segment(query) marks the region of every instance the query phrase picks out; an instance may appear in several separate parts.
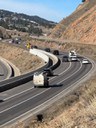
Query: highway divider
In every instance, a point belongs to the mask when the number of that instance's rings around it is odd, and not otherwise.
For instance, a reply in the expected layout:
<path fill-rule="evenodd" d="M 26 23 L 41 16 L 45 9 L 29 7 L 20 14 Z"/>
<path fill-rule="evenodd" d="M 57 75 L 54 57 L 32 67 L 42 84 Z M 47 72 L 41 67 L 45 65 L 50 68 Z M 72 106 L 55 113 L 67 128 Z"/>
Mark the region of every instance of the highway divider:
<path fill-rule="evenodd" d="M 33 78 L 33 74 L 38 71 L 41 72 L 42 70 L 50 65 L 50 58 L 49 60 L 47 56 L 45 62 L 46 64 L 44 66 L 34 71 L 30 72 L 29 73 L 14 77 L 7 80 L 3 81 L 0 82 L 0 92 L 2 92 L 15 87 L 20 86 L 21 86 L 26 83 L 32 80 Z M 43 58 L 45 56 L 42 56 L 42 57 Z M 40 54 L 40 52 L 37 53 Z M 44 53 L 42 53 L 43 55 L 44 55 Z"/>
<path fill-rule="evenodd" d="M 12 69 L 9 64 L 10 63 L 7 63 L 6 59 L 5 59 L 1 57 L 0 56 L 0 61 L 5 65 L 8 71 L 8 73 L 6 79 L 9 79 L 12 75 Z"/>
<path fill-rule="evenodd" d="M 12 71 L 11 77 L 12 76 L 17 76 L 21 75 L 20 70 L 12 63 L 4 58 L 3 59 L 7 64 L 8 62 L 8 64 L 10 67 Z"/>
<path fill-rule="evenodd" d="M 39 50 L 34 48 L 32 49 L 30 49 L 29 52 L 30 53 L 41 58 L 43 60 L 44 60 L 45 63 L 48 63 L 49 61 L 49 57 L 45 54 Z"/>
<path fill-rule="evenodd" d="M 5 80 L 0 82 L 0 92 L 2 92 L 15 87 L 20 86 L 21 86 L 26 83 L 32 80 L 33 78 L 33 74 L 37 71 L 41 71 L 40 72 L 47 66 L 45 66 L 41 67 L 40 69 L 38 69 L 35 71 L 29 72 L 29 73 L 18 76 Z"/>
<path fill-rule="evenodd" d="M 60 64 L 61 61 L 60 60 L 57 56 L 51 53 L 47 52 L 43 50 L 37 49 L 33 49 L 36 51 L 44 54 L 45 55 L 50 56 L 51 60 L 52 58 L 53 64 L 49 67 L 53 70 L 56 69 Z M 42 55 L 42 57 L 43 57 L 43 56 Z"/>

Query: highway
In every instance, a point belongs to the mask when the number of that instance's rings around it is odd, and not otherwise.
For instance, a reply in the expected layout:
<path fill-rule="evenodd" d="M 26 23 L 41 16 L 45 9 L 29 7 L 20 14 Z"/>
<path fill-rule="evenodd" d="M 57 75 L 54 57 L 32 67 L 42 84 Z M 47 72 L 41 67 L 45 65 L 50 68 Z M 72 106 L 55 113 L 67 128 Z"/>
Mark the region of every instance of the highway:
<path fill-rule="evenodd" d="M 1 59 L 0 62 L 0 81 L 7 79 L 11 76 L 11 68 L 7 63 L 6 61 L 6 64 L 4 60 L 4 63 Z"/>
<path fill-rule="evenodd" d="M 31 111 L 31 115 L 33 115 L 42 110 L 53 102 L 57 100 L 59 96 L 63 96 L 68 92 L 66 91 L 70 92 L 70 90 L 75 87 L 77 83 L 82 81 L 82 78 L 90 72 L 92 68 L 93 68 L 91 63 L 89 64 L 83 64 L 82 65 L 81 60 L 77 61 L 71 62 L 61 62 L 60 66 L 54 70 L 54 76 L 50 77 L 49 82 L 49 87 L 47 88 L 34 88 L 32 81 L 26 82 L 28 83 L 21 85 L 23 86 L 18 86 L 9 90 L 5 91 L 1 93 L 0 94 L 4 99 L 4 102 L 1 102 L 0 105 L 0 127 L 6 126 L 8 124 L 13 123 L 18 120 L 22 117 L 26 117 Z M 63 55 L 61 53 L 59 56 L 60 60 L 61 59 Z"/>

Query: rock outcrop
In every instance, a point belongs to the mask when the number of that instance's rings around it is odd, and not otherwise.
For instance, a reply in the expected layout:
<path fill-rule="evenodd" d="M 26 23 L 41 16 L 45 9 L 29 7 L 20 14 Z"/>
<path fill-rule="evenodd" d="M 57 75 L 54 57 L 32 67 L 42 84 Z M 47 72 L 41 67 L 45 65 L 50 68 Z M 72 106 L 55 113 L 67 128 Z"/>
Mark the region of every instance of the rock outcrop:
<path fill-rule="evenodd" d="M 96 30 L 96 0 L 87 0 L 87 1 L 80 5 L 78 7 L 75 12 L 74 12 L 69 16 L 61 21 L 52 31 L 51 35 L 50 36 L 50 37 L 54 38 L 53 37 L 62 39 L 77 40 L 81 42 L 93 43 L 96 44 L 96 32 L 95 34 Z"/>

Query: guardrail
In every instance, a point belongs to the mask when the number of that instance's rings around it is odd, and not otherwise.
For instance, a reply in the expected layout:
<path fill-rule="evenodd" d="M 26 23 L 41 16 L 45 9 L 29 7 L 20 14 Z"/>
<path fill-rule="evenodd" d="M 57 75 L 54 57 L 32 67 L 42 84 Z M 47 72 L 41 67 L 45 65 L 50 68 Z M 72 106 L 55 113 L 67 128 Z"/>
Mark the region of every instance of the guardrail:
<path fill-rule="evenodd" d="M 5 60 L 9 65 L 10 66 L 12 71 L 12 75 L 10 76 L 17 76 L 21 75 L 20 71 L 14 64 L 7 60 Z"/>
<path fill-rule="evenodd" d="M 5 91 L 14 87 L 16 87 L 20 85 L 22 86 L 22 84 L 24 84 L 28 82 L 33 79 L 33 75 L 36 71 L 40 71 L 42 71 L 45 67 L 46 69 L 46 65 L 44 66 L 39 69 L 38 69 L 35 71 L 33 71 L 29 73 L 18 76 L 8 79 L 4 81 L 1 81 L 0 84 L 0 92 L 1 92 Z"/>
<path fill-rule="evenodd" d="M 8 79 L 13 76 L 19 76 L 21 74 L 19 69 L 12 63 L 4 58 L 0 57 L 0 59 L 4 64 L 4 66 L 5 64 L 8 70 L 8 74 L 6 78 L 7 79 Z"/>
<path fill-rule="evenodd" d="M 12 70 L 9 64 L 8 62 L 7 64 L 7 62 L 4 58 L 0 57 L 0 61 L 5 65 L 6 65 L 8 71 L 8 75 L 7 75 L 6 79 L 9 79 L 12 75 Z"/>
<path fill-rule="evenodd" d="M 7 90 L 18 86 L 21 85 L 21 86 L 26 83 L 33 79 L 33 76 L 34 72 L 38 71 L 42 71 L 42 70 L 50 65 L 50 60 L 51 59 L 45 58 L 49 60 L 49 62 L 47 63 L 42 67 L 34 71 L 30 72 L 29 73 L 14 77 L 7 80 L 3 81 L 0 82 L 0 92 L 6 91 Z"/>
<path fill-rule="evenodd" d="M 39 50 L 37 49 L 33 49 L 35 48 L 31 49 L 30 49 L 29 53 L 30 51 L 30 53 L 39 57 L 43 60 L 46 62 L 44 63 L 48 63 L 49 61 L 49 57 L 45 54 Z"/>
<path fill-rule="evenodd" d="M 51 53 L 41 50 L 38 49 L 38 51 L 48 56 L 52 56 L 51 57 L 53 61 L 53 65 L 49 67 L 53 70 L 56 69 L 60 64 L 61 61 L 60 60 L 58 57 Z"/>

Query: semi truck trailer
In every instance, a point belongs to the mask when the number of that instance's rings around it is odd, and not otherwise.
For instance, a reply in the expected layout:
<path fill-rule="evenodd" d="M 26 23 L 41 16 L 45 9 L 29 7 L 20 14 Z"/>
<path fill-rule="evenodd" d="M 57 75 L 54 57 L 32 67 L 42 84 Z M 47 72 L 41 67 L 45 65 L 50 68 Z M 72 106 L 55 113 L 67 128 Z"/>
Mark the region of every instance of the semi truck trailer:
<path fill-rule="evenodd" d="M 34 73 L 33 77 L 33 81 L 34 87 L 48 87 L 49 85 L 49 79 L 46 74 L 42 72 L 43 73 L 39 73 L 38 72 Z"/>

